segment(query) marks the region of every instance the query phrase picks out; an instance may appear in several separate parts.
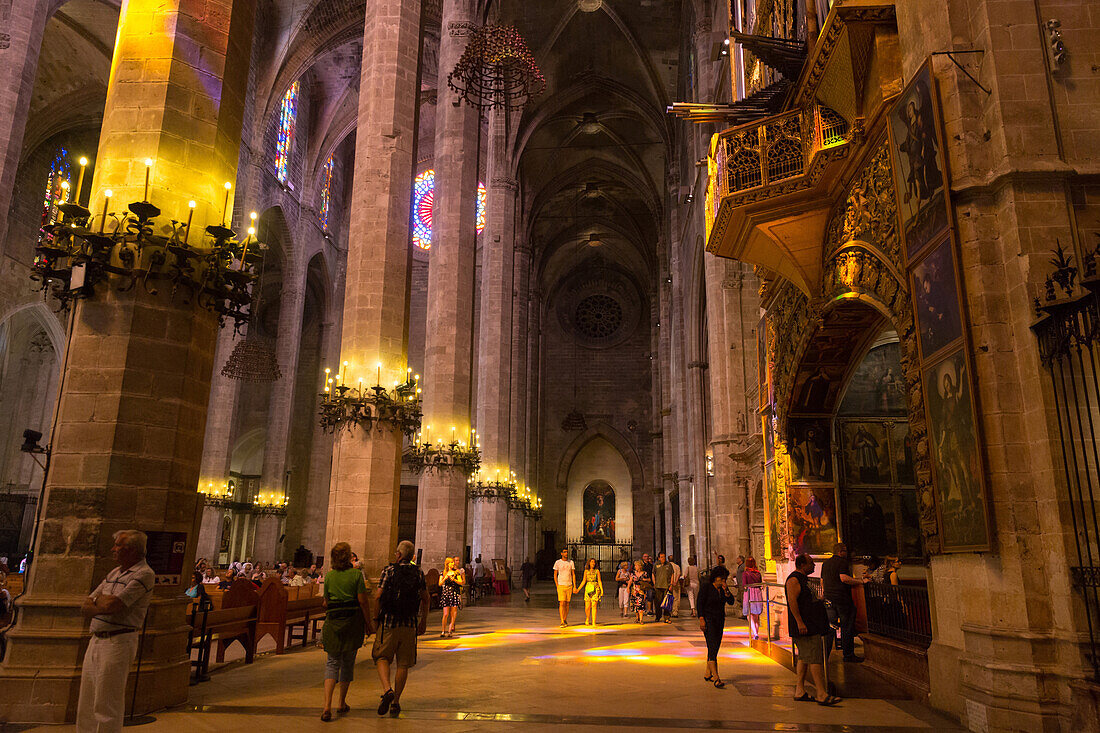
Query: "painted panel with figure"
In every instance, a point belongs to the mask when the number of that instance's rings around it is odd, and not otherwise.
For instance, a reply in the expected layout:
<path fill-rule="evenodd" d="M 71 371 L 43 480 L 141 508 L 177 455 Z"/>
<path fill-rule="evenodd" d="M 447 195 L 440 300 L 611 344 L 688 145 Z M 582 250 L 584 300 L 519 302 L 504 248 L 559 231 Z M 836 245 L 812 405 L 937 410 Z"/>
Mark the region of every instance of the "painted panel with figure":
<path fill-rule="evenodd" d="M 765 489 L 767 496 L 766 531 L 770 553 L 769 557 L 773 559 L 782 558 L 779 515 L 778 507 L 779 503 L 775 463 L 769 463 L 765 468 Z"/>
<path fill-rule="evenodd" d="M 962 551 L 989 548 L 989 531 L 977 421 L 971 388 L 971 379 L 965 354 L 961 349 L 924 371 L 924 388 L 927 404 L 929 438 L 931 445 L 944 551 Z"/>
<path fill-rule="evenodd" d="M 888 484 L 893 483 L 891 473 L 891 461 L 885 423 L 881 422 L 872 422 L 854 421 L 842 423 L 841 434 L 845 480 L 846 485 Z"/>
<path fill-rule="evenodd" d="M 852 376 L 844 395 L 839 414 L 844 415 L 877 416 L 906 415 L 906 389 L 901 364 L 900 343 L 894 342 L 877 346 L 869 351 Z"/>
<path fill-rule="evenodd" d="M 958 340 L 963 334 L 963 323 L 952 238 L 947 237 L 911 270 L 913 297 L 921 355 L 926 359 Z"/>
<path fill-rule="evenodd" d="M 949 223 L 944 154 L 936 95 L 935 81 L 930 62 L 926 62 L 917 72 L 892 109 L 888 118 L 895 183 L 897 189 L 899 222 L 908 261 L 914 260 L 920 252 L 948 229 Z"/>
<path fill-rule="evenodd" d="M 831 552 L 833 546 L 837 541 L 835 498 L 834 488 L 830 486 L 815 487 L 803 486 L 789 486 L 788 491 L 788 517 L 791 545 L 795 554 L 805 553 L 819 555 Z"/>
<path fill-rule="evenodd" d="M 829 420 L 821 418 L 789 418 L 788 423 L 788 449 L 790 456 L 790 482 L 832 482 L 832 464 Z"/>
<path fill-rule="evenodd" d="M 584 525 L 582 535 L 585 543 L 613 543 L 615 535 L 615 491 L 607 481 L 598 480 L 592 482 L 585 488 L 582 501 Z"/>

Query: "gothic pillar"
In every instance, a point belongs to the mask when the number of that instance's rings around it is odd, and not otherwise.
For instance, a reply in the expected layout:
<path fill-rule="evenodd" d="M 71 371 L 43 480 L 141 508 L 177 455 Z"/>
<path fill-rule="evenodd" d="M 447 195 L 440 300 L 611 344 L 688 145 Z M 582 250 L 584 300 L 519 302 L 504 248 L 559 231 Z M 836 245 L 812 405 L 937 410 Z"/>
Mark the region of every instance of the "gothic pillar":
<path fill-rule="evenodd" d="M 200 482 L 220 485 L 229 478 L 232 432 L 240 384 L 239 380 L 228 378 L 220 373 L 232 353 L 237 339 L 243 337 L 235 335 L 233 328 L 223 328 L 218 335 L 204 437 L 200 477 Z"/>
<path fill-rule="evenodd" d="M 511 463 L 520 483 L 528 486 L 537 479 L 528 471 L 527 459 L 528 411 L 526 398 L 529 376 L 528 345 L 530 248 L 516 240 L 513 264 L 513 293 L 511 353 L 511 401 L 510 431 Z"/>
<path fill-rule="evenodd" d="M 80 603 L 114 565 L 110 552 L 113 532 L 130 527 L 157 534 L 170 546 L 184 542 L 180 571 L 162 565 L 143 640 L 143 663 L 135 708 L 138 713 L 184 702 L 191 668 L 185 652 L 188 632 L 183 620 L 188 601 L 182 594 L 197 545 L 201 503 L 197 489 L 217 329 L 217 317 L 197 304 L 172 297 L 167 287 L 154 294 L 139 287 L 127 292 L 101 285 L 90 299 L 77 301 L 52 447 L 53 455 L 28 593 L 20 602 L 19 625 L 8 635 L 9 649 L 0 673 L 0 721 L 60 722 L 74 718 L 85 635 Z M 181 0 L 128 0 L 121 10 L 91 197 L 92 208 L 101 214 L 105 189 L 114 190 L 114 210 L 142 199 L 147 157 L 155 160 L 148 196 L 163 212 L 157 223 L 187 218 L 189 199 L 196 202 L 193 224 L 196 231 L 221 220 L 226 181 L 235 181 L 254 17 L 253 0 L 227 2 L 221 13 L 197 12 Z"/>
<path fill-rule="evenodd" d="M 435 153 L 435 193 L 432 240 L 429 265 L 423 390 L 425 426 L 431 426 L 431 438 L 448 438 L 453 427 L 456 438 L 467 439 L 472 428 L 471 417 L 473 300 L 474 296 L 479 115 L 471 106 L 458 102 L 456 94 L 441 89 L 437 111 Z M 423 475 L 419 487 L 416 536 L 423 553 L 423 568 L 441 568 L 444 556 L 460 554 L 466 543 L 466 476 L 456 471 L 437 471 Z M 477 19 L 473 0 L 443 0 L 439 66 L 441 79 L 457 64 Z"/>
<path fill-rule="evenodd" d="M 348 361 L 346 381 L 356 383 L 360 377 L 369 385 L 381 372 L 381 383 L 390 385 L 404 378 L 407 360 L 409 217 L 416 138 L 420 20 L 420 0 L 406 0 L 375 5 L 366 16 L 360 86 L 341 351 L 341 362 Z M 346 540 L 363 561 L 366 573 L 375 578 L 391 557 L 395 546 L 402 436 L 391 430 L 340 430 L 335 443 L 324 548 Z"/>

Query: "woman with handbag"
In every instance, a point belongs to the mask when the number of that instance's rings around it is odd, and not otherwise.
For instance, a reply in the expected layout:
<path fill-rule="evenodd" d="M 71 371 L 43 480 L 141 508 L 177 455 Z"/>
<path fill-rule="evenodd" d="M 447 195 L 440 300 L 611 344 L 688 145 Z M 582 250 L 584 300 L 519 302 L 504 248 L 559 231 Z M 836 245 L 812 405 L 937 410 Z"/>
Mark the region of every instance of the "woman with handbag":
<path fill-rule="evenodd" d="M 647 585 L 651 585 L 651 577 L 645 572 L 643 561 L 637 559 L 634 563 L 634 571 L 631 575 L 628 587 L 629 591 L 631 608 L 636 614 L 638 624 L 644 624 L 643 615 L 645 611 L 647 602 Z"/>
<path fill-rule="evenodd" d="M 707 674 L 703 680 L 713 683 L 716 688 L 724 688 L 724 682 L 719 676 L 717 658 L 724 631 L 726 605 L 735 605 L 736 597 L 728 590 L 727 583 L 730 573 L 726 567 L 720 565 L 714 568 L 709 575 L 708 581 L 702 584 L 697 601 L 697 608 L 699 623 L 707 645 Z"/>
<path fill-rule="evenodd" d="M 440 603 L 442 610 L 442 625 L 440 637 L 444 638 L 453 636 L 457 613 L 460 602 L 460 595 L 462 588 L 465 584 L 464 572 L 457 568 L 454 557 L 446 557 L 444 563 L 444 569 L 439 578 L 439 584 L 441 588 Z"/>
<path fill-rule="evenodd" d="M 581 588 L 577 588 L 574 592 L 580 592 L 583 587 L 584 598 L 586 626 L 596 626 L 596 614 L 598 602 L 603 597 L 603 589 L 601 576 L 597 566 L 596 558 L 588 558 L 582 577 Z"/>
<path fill-rule="evenodd" d="M 324 703 L 321 720 L 326 722 L 332 719 L 332 701 L 334 690 L 339 686 L 339 703 L 336 712 L 342 714 L 350 710 L 346 698 L 353 672 L 357 652 L 362 645 L 368 629 L 369 603 L 362 571 L 352 566 L 352 553 L 348 543 L 339 542 L 330 550 L 331 570 L 325 575 L 322 596 L 326 613 L 322 631 L 322 645 L 328 656 L 325 668 Z"/>

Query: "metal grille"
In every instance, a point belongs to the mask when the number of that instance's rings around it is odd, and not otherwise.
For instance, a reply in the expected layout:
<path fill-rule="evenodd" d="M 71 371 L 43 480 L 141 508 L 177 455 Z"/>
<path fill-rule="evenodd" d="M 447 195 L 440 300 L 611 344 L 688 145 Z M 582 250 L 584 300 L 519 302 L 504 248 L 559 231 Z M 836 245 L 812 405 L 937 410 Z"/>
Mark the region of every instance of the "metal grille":
<path fill-rule="evenodd" d="M 770 144 L 767 158 L 768 170 L 768 179 L 773 182 L 801 175 L 804 171 L 804 159 L 801 141 L 793 138 L 783 137 Z"/>
<path fill-rule="evenodd" d="M 919 586 L 897 586 L 881 583 L 867 583 L 863 586 L 865 596 L 868 630 L 873 633 L 907 643 L 926 647 L 931 644 L 932 634 L 931 616 L 927 589 Z"/>
<path fill-rule="evenodd" d="M 848 125 L 845 119 L 831 108 L 824 106 L 817 106 L 821 135 L 821 146 L 826 147 L 845 142 L 848 129 Z"/>
<path fill-rule="evenodd" d="M 1097 648 L 1100 616 L 1100 524 L 1097 501 L 1100 490 L 1100 333 L 1100 294 L 1092 290 L 1072 300 L 1050 303 L 1040 308 L 1043 318 L 1032 327 L 1037 335 L 1041 359 L 1049 374 L 1053 390 L 1060 446 L 1055 455 L 1062 462 L 1073 526 L 1073 537 L 1079 562 L 1071 569 L 1072 581 L 1085 600 L 1089 639 L 1087 654 L 1092 667 L 1093 679 L 1100 680 L 1100 656 Z"/>

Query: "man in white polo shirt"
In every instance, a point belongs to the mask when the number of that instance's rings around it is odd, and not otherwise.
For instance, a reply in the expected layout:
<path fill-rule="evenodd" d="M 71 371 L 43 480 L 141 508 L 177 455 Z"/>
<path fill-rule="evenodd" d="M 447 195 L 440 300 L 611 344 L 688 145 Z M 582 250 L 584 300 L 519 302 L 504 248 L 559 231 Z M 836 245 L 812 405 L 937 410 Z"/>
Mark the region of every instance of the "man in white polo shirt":
<path fill-rule="evenodd" d="M 564 548 L 561 552 L 561 558 L 555 562 L 553 568 L 559 604 L 560 626 L 564 628 L 568 626 L 567 620 L 568 608 L 575 585 L 575 565 L 568 557 L 568 550 Z"/>
<path fill-rule="evenodd" d="M 112 553 L 118 564 L 83 603 L 82 610 L 86 617 L 91 619 L 90 630 L 92 635 L 83 662 L 76 726 L 78 733 L 104 733 L 121 730 L 125 709 L 125 688 L 131 664 L 136 654 L 140 633 L 153 591 L 156 576 L 145 560 L 147 536 L 138 530 L 123 530 L 115 533 Z"/>

